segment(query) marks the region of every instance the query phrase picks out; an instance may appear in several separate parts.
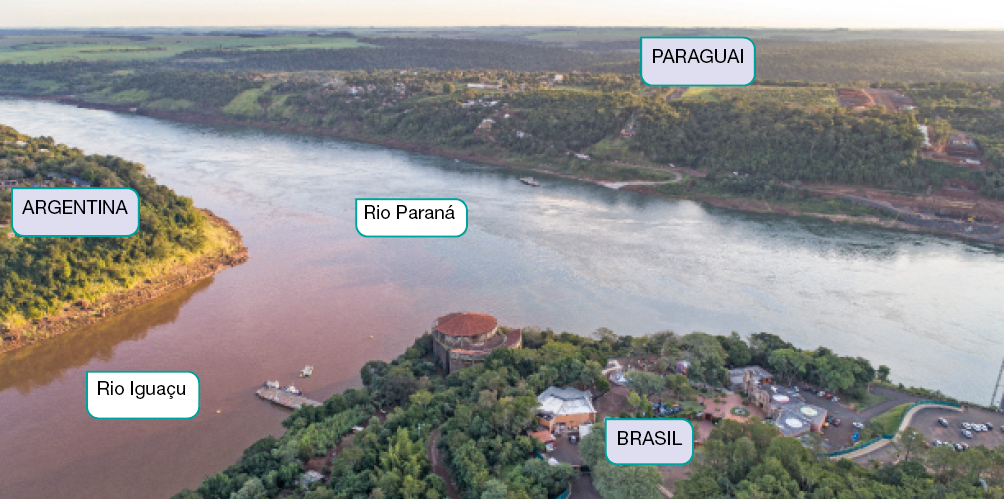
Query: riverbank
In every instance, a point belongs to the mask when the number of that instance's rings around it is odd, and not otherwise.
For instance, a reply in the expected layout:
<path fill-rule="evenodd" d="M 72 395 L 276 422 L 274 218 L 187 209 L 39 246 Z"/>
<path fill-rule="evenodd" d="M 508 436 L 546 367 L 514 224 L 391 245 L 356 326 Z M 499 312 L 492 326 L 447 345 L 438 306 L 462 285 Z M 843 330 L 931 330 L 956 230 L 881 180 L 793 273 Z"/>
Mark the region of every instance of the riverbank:
<path fill-rule="evenodd" d="M 596 163 L 619 171 L 632 170 L 641 174 L 629 180 L 618 178 L 613 179 L 564 171 L 525 157 L 501 155 L 411 142 L 392 137 L 376 136 L 339 130 L 227 118 L 218 111 L 213 109 L 200 113 L 181 113 L 146 107 L 134 107 L 130 104 L 110 104 L 90 102 L 68 95 L 36 96 L 0 93 L 1 96 L 50 101 L 82 108 L 128 112 L 155 118 L 203 124 L 243 126 L 352 140 L 386 147 L 528 171 L 671 199 L 690 200 L 725 209 L 757 213 L 818 218 L 832 222 L 870 226 L 885 229 L 954 237 L 975 242 L 1004 246 L 1004 223 L 993 221 L 988 223 L 970 222 L 934 216 L 916 216 L 912 209 L 853 196 L 836 194 L 823 189 L 806 188 L 806 191 L 822 198 L 838 198 L 854 205 L 870 208 L 876 211 L 863 216 L 847 212 L 822 213 L 810 206 L 788 201 L 767 201 L 753 197 L 707 193 L 668 194 L 655 189 L 659 184 L 674 184 L 697 177 L 704 177 L 706 172 L 686 167 L 669 168 L 634 165 L 618 162 Z M 879 212 L 886 214 L 888 218 L 877 216 Z M 872 191 L 877 189 L 860 187 Z M 660 176 L 653 181 L 653 175 Z"/>
<path fill-rule="evenodd" d="M 43 317 L 5 331 L 0 338 L 0 353 L 14 350 L 70 331 L 122 313 L 142 304 L 216 274 L 225 269 L 239 265 L 248 260 L 248 250 L 243 244 L 240 233 L 224 219 L 205 209 L 200 209 L 206 218 L 206 230 L 211 236 L 205 249 L 198 254 L 170 261 L 156 277 L 150 277 L 129 288 L 111 292 L 94 301 L 79 300 L 69 305 L 61 312 Z"/>

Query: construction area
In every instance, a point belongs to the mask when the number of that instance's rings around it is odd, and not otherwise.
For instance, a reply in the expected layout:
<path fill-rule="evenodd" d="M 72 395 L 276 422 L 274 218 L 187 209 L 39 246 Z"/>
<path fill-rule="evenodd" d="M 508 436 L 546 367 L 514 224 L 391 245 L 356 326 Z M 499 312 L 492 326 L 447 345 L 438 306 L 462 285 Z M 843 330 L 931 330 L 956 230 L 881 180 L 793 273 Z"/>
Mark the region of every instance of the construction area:
<path fill-rule="evenodd" d="M 837 103 L 842 107 L 853 110 L 864 110 L 876 105 L 881 105 L 891 112 L 898 112 L 916 109 L 916 103 L 912 98 L 895 89 L 871 88 L 860 89 L 844 88 L 836 89 Z"/>

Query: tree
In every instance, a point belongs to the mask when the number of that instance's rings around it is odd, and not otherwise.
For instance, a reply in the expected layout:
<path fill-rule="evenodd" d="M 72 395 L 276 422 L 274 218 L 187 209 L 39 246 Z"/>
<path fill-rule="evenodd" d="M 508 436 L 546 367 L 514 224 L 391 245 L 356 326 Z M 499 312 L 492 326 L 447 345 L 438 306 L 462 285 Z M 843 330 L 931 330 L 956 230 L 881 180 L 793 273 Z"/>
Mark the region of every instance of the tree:
<path fill-rule="evenodd" d="M 594 381 L 594 387 L 597 391 L 601 393 L 607 393 L 610 389 L 610 382 L 606 378 L 602 376 L 597 376 Z"/>
<path fill-rule="evenodd" d="M 580 455 L 589 466 L 593 466 L 597 463 L 605 459 L 604 423 L 602 421 L 594 424 L 591 432 L 580 441 L 579 446 Z"/>
<path fill-rule="evenodd" d="M 485 491 L 481 494 L 481 499 L 507 499 L 508 492 L 506 484 L 497 479 L 492 479 L 485 483 Z"/>
<path fill-rule="evenodd" d="M 676 397 L 681 398 L 692 388 L 687 377 L 682 374 L 669 374 L 663 380 L 665 389 L 672 391 Z"/>
<path fill-rule="evenodd" d="M 912 457 L 917 459 L 926 448 L 927 439 L 925 435 L 915 428 L 911 426 L 905 429 L 894 439 L 892 443 L 897 452 L 903 454 L 903 461 L 910 461 Z"/>
<path fill-rule="evenodd" d="M 616 466 L 602 460 L 592 468 L 593 484 L 602 497 L 606 499 L 659 499 L 663 497 L 658 487 L 663 483 L 663 478 L 656 466 Z"/>
<path fill-rule="evenodd" d="M 601 421 L 594 425 L 592 432 L 581 440 L 579 444 L 579 451 L 584 460 L 592 469 L 593 483 L 599 493 L 606 499 L 658 499 L 662 497 L 657 486 L 662 484 L 663 478 L 655 466 L 615 466 L 606 461 L 604 434 L 604 426 Z"/>
<path fill-rule="evenodd" d="M 889 367 L 885 365 L 880 365 L 877 371 L 877 376 L 880 381 L 884 382 L 888 382 L 888 378 L 891 371 Z"/>
<path fill-rule="evenodd" d="M 649 372 L 637 370 L 633 370 L 628 372 L 626 376 L 627 380 L 627 386 L 634 391 L 646 395 L 655 395 L 663 391 L 664 387 L 663 379 L 658 375 Z"/>
<path fill-rule="evenodd" d="M 453 94 L 456 90 L 456 88 L 454 84 L 450 82 L 443 83 L 441 91 L 445 94 Z"/>
<path fill-rule="evenodd" d="M 418 405 L 424 409 L 431 403 L 433 399 L 433 395 L 429 392 L 425 390 L 421 390 L 412 394 L 410 397 L 410 401 L 414 404 Z"/>
<path fill-rule="evenodd" d="M 741 338 L 737 332 L 733 331 L 729 336 L 718 336 L 717 338 L 728 355 L 728 364 L 735 366 L 748 366 L 752 358 L 750 350 L 746 342 Z"/>
<path fill-rule="evenodd" d="M 630 405 L 636 409 L 641 405 L 642 401 L 640 396 L 636 392 L 632 391 L 628 394 L 627 400 Z"/>
<path fill-rule="evenodd" d="M 790 382 L 792 377 L 804 377 L 806 370 L 812 360 L 808 354 L 792 349 L 780 349 L 772 351 L 768 357 L 769 365 L 779 372 L 787 376 Z"/>

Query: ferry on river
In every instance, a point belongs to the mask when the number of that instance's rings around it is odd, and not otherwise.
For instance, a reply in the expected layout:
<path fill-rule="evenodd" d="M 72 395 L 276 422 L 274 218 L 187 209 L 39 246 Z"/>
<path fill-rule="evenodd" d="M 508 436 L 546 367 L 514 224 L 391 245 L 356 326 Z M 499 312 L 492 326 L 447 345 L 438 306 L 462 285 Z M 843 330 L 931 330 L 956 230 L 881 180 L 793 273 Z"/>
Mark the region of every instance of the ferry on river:
<path fill-rule="evenodd" d="M 540 185 L 538 181 L 534 180 L 534 178 L 532 177 L 520 177 L 519 180 L 523 183 L 527 185 L 536 187 Z"/>
<path fill-rule="evenodd" d="M 300 372 L 299 376 L 302 378 L 310 377 L 312 375 L 313 367 L 312 365 L 308 365 Z"/>

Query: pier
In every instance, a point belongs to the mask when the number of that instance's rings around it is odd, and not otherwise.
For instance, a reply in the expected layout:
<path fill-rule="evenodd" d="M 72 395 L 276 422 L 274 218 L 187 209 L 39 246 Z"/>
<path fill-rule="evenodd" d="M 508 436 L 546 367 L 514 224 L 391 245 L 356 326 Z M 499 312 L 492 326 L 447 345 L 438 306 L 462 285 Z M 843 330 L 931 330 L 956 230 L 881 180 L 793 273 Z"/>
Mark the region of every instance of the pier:
<path fill-rule="evenodd" d="M 292 394 L 283 390 L 275 388 L 263 387 L 256 392 L 259 397 L 270 402 L 295 410 L 299 409 L 303 406 L 311 406 L 318 407 L 323 405 L 322 403 L 302 396 Z"/>

